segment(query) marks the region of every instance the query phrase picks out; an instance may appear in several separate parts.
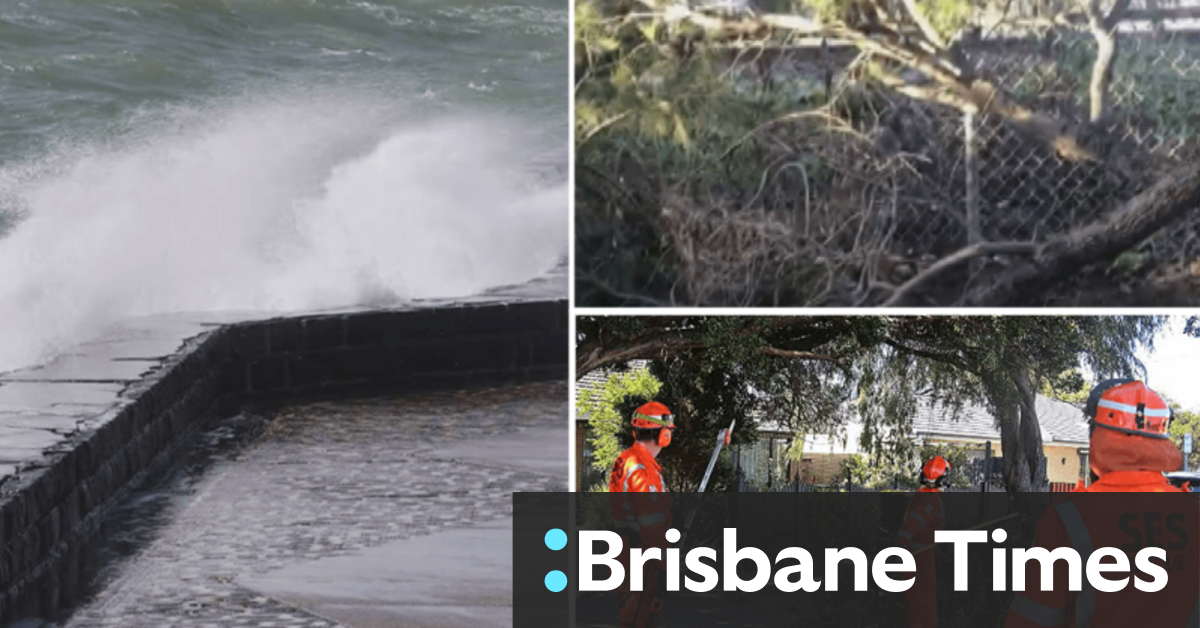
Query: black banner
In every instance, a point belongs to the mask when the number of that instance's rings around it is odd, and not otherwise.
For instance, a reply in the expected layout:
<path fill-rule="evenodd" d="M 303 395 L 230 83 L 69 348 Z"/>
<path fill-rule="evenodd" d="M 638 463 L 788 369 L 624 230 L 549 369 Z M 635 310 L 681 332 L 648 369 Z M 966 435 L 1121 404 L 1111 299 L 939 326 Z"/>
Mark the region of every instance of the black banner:
<path fill-rule="evenodd" d="M 778 493 L 694 494 L 514 493 L 514 625 L 522 627 L 715 626 L 745 627 L 778 626 L 1010 626 L 1016 628 L 1047 626 L 1200 626 L 1200 499 L 1194 494 L 1118 493 L 1101 494 L 905 493 Z"/>

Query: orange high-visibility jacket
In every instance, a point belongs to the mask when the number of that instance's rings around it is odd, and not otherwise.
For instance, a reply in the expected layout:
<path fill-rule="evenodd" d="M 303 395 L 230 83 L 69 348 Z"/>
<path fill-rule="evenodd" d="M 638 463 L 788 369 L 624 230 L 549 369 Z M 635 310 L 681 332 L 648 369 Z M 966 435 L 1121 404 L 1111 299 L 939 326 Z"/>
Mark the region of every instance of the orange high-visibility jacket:
<path fill-rule="evenodd" d="M 1166 492 L 1170 493 L 1187 492 L 1183 489 L 1171 485 L 1162 473 L 1155 471 L 1111 471 L 1087 487 L 1077 487 L 1075 492 L 1090 492 L 1094 493 L 1109 492 Z"/>
<path fill-rule="evenodd" d="M 944 527 L 945 516 L 943 503 L 939 490 L 931 488 L 922 488 L 910 500 L 897 535 L 898 544 L 912 552 L 917 552 L 934 543 L 934 532 Z"/>
<path fill-rule="evenodd" d="M 666 495 L 660 466 L 652 455 L 643 445 L 635 442 L 633 446 L 622 453 L 613 464 L 609 480 L 609 491 L 614 494 L 621 493 L 628 494 L 611 500 L 613 519 L 618 529 L 639 532 L 645 547 L 666 547 L 665 533 L 671 526 L 670 500 Z M 648 493 L 649 495 L 627 495 L 632 493 Z"/>
<path fill-rule="evenodd" d="M 944 528 L 944 507 L 940 492 L 936 488 L 924 487 L 910 499 L 897 536 L 898 544 L 914 554 L 915 564 L 914 583 L 905 593 L 907 604 L 907 627 L 912 628 L 931 628 L 938 625 L 936 581 L 936 557 L 933 550 L 921 551 L 933 545 L 935 531 Z"/>
<path fill-rule="evenodd" d="M 1200 496 L 1179 492 L 1164 481 L 1159 472 L 1111 472 L 1088 488 L 1088 492 L 1115 491 L 1124 493 L 1120 498 L 1072 494 L 1045 511 L 1035 531 L 1035 546 L 1053 550 L 1060 547 L 1073 547 L 1081 557 L 1082 592 L 1068 591 L 1068 570 L 1064 560 L 1054 562 L 1054 591 L 1041 591 L 1040 562 L 1030 561 L 1026 566 L 1025 592 L 1015 592 L 1005 625 L 1010 628 L 1145 626 L 1149 628 L 1197 626 L 1200 619 L 1198 596 L 1200 589 Z M 1089 584 L 1086 573 L 1086 561 L 1094 548 L 1112 547 L 1125 552 L 1130 563 L 1129 582 L 1122 591 L 1098 592 Z M 1151 579 L 1135 567 L 1135 553 L 1149 545 L 1166 549 L 1167 563 L 1154 562 L 1168 571 L 1167 587 L 1155 594 L 1137 590 L 1132 578 Z M 1110 572 L 1105 579 L 1118 580 L 1122 574 Z M 1154 495 L 1147 491 L 1171 492 L 1175 495 Z"/>

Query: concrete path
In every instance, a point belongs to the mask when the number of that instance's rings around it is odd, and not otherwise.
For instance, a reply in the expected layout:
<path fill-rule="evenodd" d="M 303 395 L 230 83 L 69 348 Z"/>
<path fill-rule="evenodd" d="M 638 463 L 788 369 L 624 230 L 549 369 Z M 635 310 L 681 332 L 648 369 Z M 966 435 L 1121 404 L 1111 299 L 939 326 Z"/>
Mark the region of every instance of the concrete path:
<path fill-rule="evenodd" d="M 137 394 L 144 381 L 169 358 L 182 350 L 188 340 L 223 324 L 284 316 L 276 312 L 224 312 L 215 313 L 159 315 L 126 321 L 79 345 L 66 348 L 63 353 L 47 363 L 11 372 L 0 372 L 0 491 L 6 480 L 26 469 L 45 466 L 44 452 L 65 441 L 71 433 L 101 425 Z M 395 309 L 425 309 L 463 303 L 509 302 L 526 299 L 566 298 L 569 290 L 565 263 L 545 275 L 520 285 L 497 287 L 478 295 L 460 298 L 416 300 Z M 342 313 L 363 311 L 372 308 L 352 307 L 329 311 Z"/>

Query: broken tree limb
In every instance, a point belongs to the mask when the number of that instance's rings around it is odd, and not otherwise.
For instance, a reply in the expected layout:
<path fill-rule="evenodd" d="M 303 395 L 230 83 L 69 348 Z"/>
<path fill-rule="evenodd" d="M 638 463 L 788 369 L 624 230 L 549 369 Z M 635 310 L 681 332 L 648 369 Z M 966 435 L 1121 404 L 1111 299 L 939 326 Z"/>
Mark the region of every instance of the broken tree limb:
<path fill-rule="evenodd" d="M 1062 159 L 1073 161 L 1099 161 L 1098 157 L 1065 132 L 1065 125 L 1060 121 L 1035 111 L 1019 103 L 1016 98 L 994 83 L 971 75 L 948 59 L 929 54 L 906 42 L 905 38 L 897 33 L 884 32 L 868 35 L 849 27 L 834 27 L 835 35 L 852 43 L 861 50 L 883 56 L 920 72 L 933 80 L 931 85 L 911 85 L 898 76 L 888 76 L 883 79 L 884 85 L 914 99 L 950 106 L 963 112 L 980 115 L 990 113 L 999 115 L 1007 119 L 1015 129 L 1034 140 L 1051 146 Z"/>
<path fill-rule="evenodd" d="M 1172 221 L 1200 208 L 1200 163 L 1192 163 L 1172 172 L 1101 220 L 1068 233 L 1065 237 L 1039 246 L 1038 250 L 1031 259 L 998 275 L 987 285 L 972 291 L 963 302 L 968 306 L 1008 306 L 1039 299 L 1047 290 L 1090 264 L 1110 259 L 1141 242 Z"/>
<path fill-rule="evenodd" d="M 895 291 L 881 306 L 890 307 L 901 305 L 906 297 L 935 277 L 947 270 L 964 262 L 982 256 L 1004 254 L 1032 254 L 1037 251 L 1038 245 L 1032 243 L 1012 242 L 984 243 L 967 246 L 944 258 L 916 275 L 899 287 Z"/>
<path fill-rule="evenodd" d="M 751 17 L 716 16 L 690 10 L 686 6 L 674 5 L 663 15 L 669 24 L 686 20 L 703 28 L 712 40 L 725 38 L 730 33 L 765 33 L 779 31 L 825 37 L 848 42 L 864 52 L 878 55 L 918 71 L 933 80 L 931 85 L 911 85 L 898 76 L 884 77 L 884 85 L 917 100 L 953 107 L 965 113 L 998 115 L 1009 120 L 1018 132 L 1053 148 L 1061 159 L 1073 161 L 1099 161 L 1098 157 L 1066 133 L 1066 125 L 1061 121 L 1026 107 L 997 84 L 977 77 L 948 54 L 943 54 L 942 39 L 928 24 L 921 24 L 920 14 L 910 9 L 919 25 L 915 32 L 891 18 L 874 3 L 867 3 L 867 8 L 876 10 L 865 23 L 855 26 L 843 22 L 825 23 L 818 19 L 789 14 L 758 14 Z"/>
<path fill-rule="evenodd" d="M 902 4 L 905 8 L 914 22 L 920 29 L 927 40 L 939 49 L 945 49 L 947 44 L 937 31 L 921 12 L 917 4 L 916 0 L 903 0 Z"/>

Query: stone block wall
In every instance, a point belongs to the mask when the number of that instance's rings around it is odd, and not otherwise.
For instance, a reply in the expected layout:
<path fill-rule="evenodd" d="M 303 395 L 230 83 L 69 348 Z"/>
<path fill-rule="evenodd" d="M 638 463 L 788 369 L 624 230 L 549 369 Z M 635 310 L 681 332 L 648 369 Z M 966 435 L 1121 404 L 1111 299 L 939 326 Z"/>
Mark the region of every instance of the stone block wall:
<path fill-rule="evenodd" d="M 65 577 L 51 578 L 60 563 L 94 530 L 106 506 L 150 468 L 165 461 L 180 438 L 223 408 L 225 412 L 249 400 L 339 396 L 372 392 L 452 388 L 567 377 L 569 332 L 567 300 L 461 305 L 453 307 L 290 317 L 235 324 L 215 329 L 192 340 L 153 373 L 125 390 L 122 401 L 97 422 L 98 426 L 75 434 L 45 453 L 38 463 L 0 485 L 0 624 L 38 609 L 55 608 L 62 591 L 81 585 Z M 43 586 L 48 578 L 57 584 Z"/>

